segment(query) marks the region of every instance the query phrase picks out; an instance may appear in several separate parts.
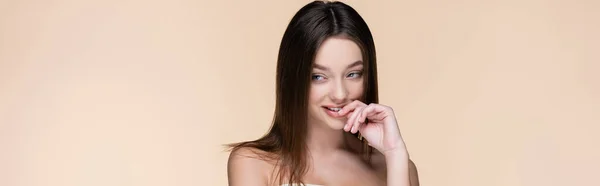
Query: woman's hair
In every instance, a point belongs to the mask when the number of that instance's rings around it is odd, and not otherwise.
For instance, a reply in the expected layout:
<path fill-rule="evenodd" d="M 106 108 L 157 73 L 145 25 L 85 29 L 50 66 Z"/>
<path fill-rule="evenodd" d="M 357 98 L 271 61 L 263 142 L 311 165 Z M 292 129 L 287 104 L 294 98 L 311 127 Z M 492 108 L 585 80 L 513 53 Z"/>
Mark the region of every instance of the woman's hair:
<path fill-rule="evenodd" d="M 378 102 L 375 46 L 373 40 L 372 35 L 366 23 L 358 13 L 351 7 L 341 2 L 330 2 L 314 1 L 304 6 L 294 15 L 283 36 L 278 54 L 276 78 L 276 102 L 274 116 L 270 130 L 262 137 L 256 140 L 230 144 L 229 147 L 234 151 L 240 148 L 246 147 L 259 149 L 272 155 L 258 154 L 261 158 L 275 160 L 278 170 L 274 180 L 278 179 L 279 183 L 302 183 L 302 179 L 308 169 L 306 144 L 308 109 L 308 97 L 310 89 L 312 68 L 317 51 L 324 40 L 331 37 L 342 37 L 353 41 L 361 48 L 364 65 L 364 91 L 362 99 L 366 104 Z M 364 139 L 362 155 L 366 158 L 370 158 L 371 148 Z"/>

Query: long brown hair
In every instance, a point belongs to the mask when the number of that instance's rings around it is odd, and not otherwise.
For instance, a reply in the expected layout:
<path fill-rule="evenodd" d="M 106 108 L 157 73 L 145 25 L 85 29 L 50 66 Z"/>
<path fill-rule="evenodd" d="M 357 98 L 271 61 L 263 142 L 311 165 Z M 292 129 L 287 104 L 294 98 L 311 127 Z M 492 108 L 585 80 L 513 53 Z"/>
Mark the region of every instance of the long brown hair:
<path fill-rule="evenodd" d="M 323 41 L 328 38 L 334 36 L 343 37 L 352 40 L 361 48 L 364 64 L 365 90 L 362 101 L 368 103 L 378 103 L 376 61 L 375 48 L 372 35 L 367 25 L 360 15 L 351 7 L 341 2 L 332 2 L 314 1 L 301 8 L 294 16 L 290 22 L 283 36 L 278 54 L 276 78 L 276 102 L 274 116 L 271 128 L 264 136 L 256 140 L 237 143 L 228 145 L 232 151 L 245 147 L 258 149 L 277 156 L 260 155 L 260 157 L 275 160 L 278 169 L 276 177 L 280 183 L 303 183 L 302 179 L 308 169 L 306 153 L 306 145 L 308 106 L 308 94 L 310 90 L 310 77 L 316 52 Z M 363 139 L 363 153 L 364 157 L 370 158 L 371 149 Z M 284 177 L 288 178 L 285 182 Z"/>

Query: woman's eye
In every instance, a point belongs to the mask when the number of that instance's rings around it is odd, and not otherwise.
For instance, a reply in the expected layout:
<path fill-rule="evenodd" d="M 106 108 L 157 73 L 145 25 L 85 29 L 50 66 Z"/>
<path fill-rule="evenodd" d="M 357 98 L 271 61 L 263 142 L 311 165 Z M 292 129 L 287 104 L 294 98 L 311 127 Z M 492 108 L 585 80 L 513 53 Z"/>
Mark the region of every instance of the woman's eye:
<path fill-rule="evenodd" d="M 317 74 L 313 75 L 312 76 L 312 80 L 315 81 L 320 81 L 324 79 L 325 77 L 321 75 L 315 75 Z"/>
<path fill-rule="evenodd" d="M 357 78 L 361 76 L 362 74 L 362 72 L 353 72 L 347 75 L 349 76 L 347 77 L 352 78 Z"/>

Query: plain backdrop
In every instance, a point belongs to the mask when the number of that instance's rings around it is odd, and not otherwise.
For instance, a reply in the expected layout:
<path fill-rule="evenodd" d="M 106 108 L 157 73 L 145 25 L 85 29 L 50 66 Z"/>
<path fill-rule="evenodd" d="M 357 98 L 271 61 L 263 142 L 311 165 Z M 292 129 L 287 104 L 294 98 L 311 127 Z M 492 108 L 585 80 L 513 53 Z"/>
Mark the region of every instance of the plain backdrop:
<path fill-rule="evenodd" d="M 275 67 L 280 39 L 290 19 L 308 0 L 219 1 L 183 0 L 18 0 L 1 0 L 0 5 L 0 186 L 100 186 L 227 185 L 226 164 L 228 153 L 224 151 L 223 144 L 259 138 L 270 127 L 274 107 Z M 370 1 L 349 0 L 345 2 L 354 7 L 365 19 L 374 35 L 378 57 L 380 88 L 380 102 L 393 107 L 411 156 L 418 168 L 422 185 L 470 186 L 531 186 L 600 185 L 600 86 L 600 0 L 509 0 L 487 1 L 474 0 Z"/>

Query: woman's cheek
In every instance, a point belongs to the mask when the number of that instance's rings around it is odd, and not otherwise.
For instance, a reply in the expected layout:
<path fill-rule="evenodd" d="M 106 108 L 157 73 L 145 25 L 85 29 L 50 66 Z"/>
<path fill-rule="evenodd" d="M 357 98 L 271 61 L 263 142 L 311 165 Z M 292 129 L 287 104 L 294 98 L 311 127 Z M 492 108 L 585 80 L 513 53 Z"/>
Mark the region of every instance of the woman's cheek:
<path fill-rule="evenodd" d="M 312 85 L 310 92 L 310 96 L 312 101 L 319 102 L 323 99 L 323 97 L 327 95 L 327 91 L 326 86 L 322 85 L 323 84 L 319 84 L 317 85 Z"/>
<path fill-rule="evenodd" d="M 361 81 L 358 81 L 350 83 L 349 87 L 350 92 L 349 93 L 351 100 L 355 100 L 361 98 L 364 91 L 363 87 L 363 82 Z"/>

